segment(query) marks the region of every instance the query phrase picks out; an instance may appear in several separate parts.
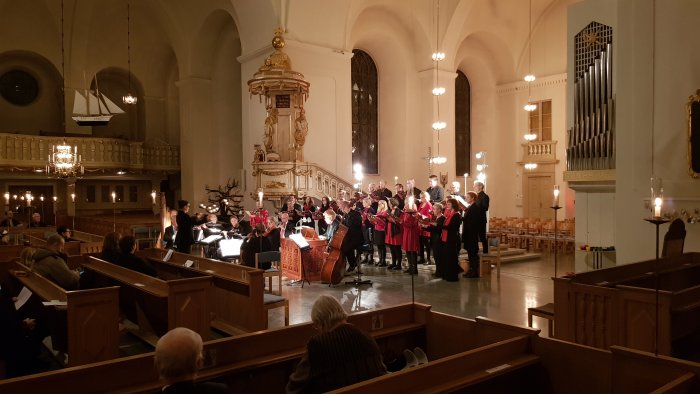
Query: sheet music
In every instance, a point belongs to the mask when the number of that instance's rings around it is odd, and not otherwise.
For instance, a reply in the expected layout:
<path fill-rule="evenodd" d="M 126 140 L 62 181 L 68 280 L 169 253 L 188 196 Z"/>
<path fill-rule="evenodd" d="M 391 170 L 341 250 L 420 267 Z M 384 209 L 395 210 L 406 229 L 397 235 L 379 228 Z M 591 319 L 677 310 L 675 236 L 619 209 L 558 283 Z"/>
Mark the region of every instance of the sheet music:
<path fill-rule="evenodd" d="M 227 239 L 219 241 L 219 247 L 222 257 L 236 257 L 240 256 L 240 251 L 243 239 Z"/>
<path fill-rule="evenodd" d="M 14 304 L 15 305 L 15 309 L 18 310 L 28 301 L 32 294 L 32 292 L 28 289 L 29 288 L 23 287 L 19 294 L 18 293 L 17 299 Z"/>
<path fill-rule="evenodd" d="M 41 303 L 45 306 L 66 306 L 68 302 L 56 300 L 52 300 L 47 302 L 43 302 Z"/>
<path fill-rule="evenodd" d="M 223 238 L 223 236 L 218 234 L 212 234 L 214 235 L 207 236 L 207 237 L 200 240 L 199 243 L 206 244 L 208 245 Z"/>
<path fill-rule="evenodd" d="M 310 248 L 310 246 L 306 239 L 304 238 L 302 234 L 290 234 L 289 239 L 293 240 L 300 249 L 306 249 Z"/>
<path fill-rule="evenodd" d="M 166 262 L 170 259 L 173 253 L 173 249 L 169 249 L 165 256 L 163 257 L 163 261 Z"/>

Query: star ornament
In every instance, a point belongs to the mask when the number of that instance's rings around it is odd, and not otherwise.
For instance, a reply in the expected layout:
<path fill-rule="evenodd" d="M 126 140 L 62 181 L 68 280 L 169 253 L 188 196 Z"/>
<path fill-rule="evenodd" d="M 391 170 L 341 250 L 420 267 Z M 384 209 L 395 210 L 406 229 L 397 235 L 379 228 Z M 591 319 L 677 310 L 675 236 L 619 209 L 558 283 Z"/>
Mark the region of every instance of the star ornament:
<path fill-rule="evenodd" d="M 588 33 L 584 35 L 584 40 L 586 47 L 588 47 L 596 45 L 600 45 L 602 44 L 600 36 L 597 33 L 593 32 L 594 33 Z"/>

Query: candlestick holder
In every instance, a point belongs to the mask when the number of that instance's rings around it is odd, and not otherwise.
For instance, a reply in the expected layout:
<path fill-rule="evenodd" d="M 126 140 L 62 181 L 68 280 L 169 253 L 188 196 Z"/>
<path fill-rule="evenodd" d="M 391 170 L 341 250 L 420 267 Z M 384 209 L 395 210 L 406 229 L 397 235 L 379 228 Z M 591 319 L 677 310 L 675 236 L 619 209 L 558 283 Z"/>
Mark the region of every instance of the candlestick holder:
<path fill-rule="evenodd" d="M 655 225 L 655 240 L 656 248 L 655 252 L 654 273 L 653 271 L 655 286 L 655 336 L 654 351 L 656 356 L 658 356 L 659 327 L 659 284 L 658 277 L 659 255 L 659 229 L 660 225 L 670 222 L 670 220 L 662 217 L 653 217 L 651 218 L 644 218 L 644 220 Z"/>
<path fill-rule="evenodd" d="M 553 210 L 554 214 L 554 276 L 556 279 L 557 275 L 558 264 L 557 257 L 557 249 L 558 237 L 557 220 L 557 216 L 558 210 L 562 208 L 562 207 L 557 204 L 550 207 Z"/>

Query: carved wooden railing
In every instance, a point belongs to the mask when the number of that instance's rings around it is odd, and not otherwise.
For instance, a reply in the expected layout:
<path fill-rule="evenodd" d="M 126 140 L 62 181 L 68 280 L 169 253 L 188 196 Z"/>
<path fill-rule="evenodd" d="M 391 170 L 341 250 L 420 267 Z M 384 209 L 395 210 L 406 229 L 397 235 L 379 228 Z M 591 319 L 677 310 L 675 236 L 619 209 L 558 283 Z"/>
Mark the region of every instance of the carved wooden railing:
<path fill-rule="evenodd" d="M 314 163 L 274 162 L 253 162 L 253 176 L 255 180 L 255 188 L 263 190 L 266 200 L 279 201 L 292 194 L 299 196 L 310 196 L 320 200 L 324 195 L 334 199 L 341 199 L 343 191 L 349 192 L 353 190 L 352 183 L 345 180 L 333 173 Z"/>
<path fill-rule="evenodd" d="M 557 141 L 534 141 L 522 144 L 523 150 L 523 156 L 522 163 L 553 163 L 557 161 L 556 154 L 556 149 Z"/>
<path fill-rule="evenodd" d="M 69 146 L 77 146 L 79 154 L 86 169 L 115 168 L 150 170 L 180 171 L 179 147 L 162 142 L 135 142 L 126 140 L 110 138 L 76 137 L 56 137 L 0 133 L 0 167 L 34 168 L 40 169 L 45 167 L 53 145 L 58 145 L 65 141 Z"/>

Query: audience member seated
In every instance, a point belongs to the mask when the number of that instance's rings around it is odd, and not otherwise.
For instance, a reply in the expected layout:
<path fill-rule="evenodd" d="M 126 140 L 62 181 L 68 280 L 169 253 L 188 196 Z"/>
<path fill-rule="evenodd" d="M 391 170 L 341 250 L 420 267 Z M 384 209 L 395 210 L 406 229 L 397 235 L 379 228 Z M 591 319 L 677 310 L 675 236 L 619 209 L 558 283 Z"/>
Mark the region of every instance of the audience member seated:
<path fill-rule="evenodd" d="M 70 270 L 65 261 L 61 256 L 65 243 L 63 237 L 57 234 L 53 234 L 47 239 L 45 247 L 37 249 L 33 257 L 32 270 L 36 272 L 55 283 L 66 290 L 76 290 L 79 286 L 80 274 L 74 270 Z"/>
<path fill-rule="evenodd" d="M 68 226 L 62 225 L 57 228 L 57 233 L 63 237 L 65 241 L 65 242 L 69 242 L 73 241 L 82 242 L 78 240 L 71 237 L 72 233 L 72 230 L 67 227 Z"/>
<path fill-rule="evenodd" d="M 19 311 L 15 309 L 15 300 L 3 291 L 0 295 L 0 327 L 2 327 L 2 335 L 0 335 L 0 359 L 5 360 L 5 377 L 10 378 L 40 372 L 44 369 L 45 363 L 39 359 L 41 352 L 41 342 L 46 335 L 45 331 L 37 328 L 36 319 L 25 317 L 22 313 L 23 307 Z"/>
<path fill-rule="evenodd" d="M 111 232 L 106 234 L 103 240 L 102 250 L 99 256 L 99 258 L 110 263 L 117 264 L 121 254 L 121 251 L 119 247 L 119 242 L 121 238 L 120 234 L 116 232 Z"/>
<path fill-rule="evenodd" d="M 9 233 L 7 229 L 3 229 L 0 233 L 0 245 L 8 245 L 10 244 Z"/>
<path fill-rule="evenodd" d="M 18 220 L 13 218 L 14 212 L 10 210 L 7 210 L 5 214 L 5 220 L 4 218 L 2 222 L 0 222 L 0 227 L 22 227 L 25 225 L 22 223 Z"/>
<path fill-rule="evenodd" d="M 189 329 L 182 327 L 177 327 L 164 335 L 157 341 L 155 352 L 155 365 L 161 379 L 165 385 L 162 389 L 162 393 L 172 394 L 177 393 L 199 393 L 206 394 L 231 393 L 230 388 L 224 384 L 211 382 L 195 383 L 198 371 L 204 364 L 203 343 L 200 335 Z"/>
<path fill-rule="evenodd" d="M 382 361 L 380 350 L 374 339 L 351 324 L 347 323 L 347 316 L 342 307 L 336 299 L 327 295 L 321 295 L 314 304 L 311 313 L 312 321 L 319 334 L 309 340 L 306 352 L 292 374 L 286 388 L 286 393 L 317 393 L 329 391 L 386 374 L 386 368 Z"/>
<path fill-rule="evenodd" d="M 264 236 L 265 228 L 262 224 L 258 224 L 253 232 L 245 238 L 241 246 L 242 260 L 244 266 L 255 267 L 255 257 L 256 253 L 275 250 L 269 240 Z M 259 268 L 265 270 L 270 268 L 270 263 L 267 263 Z"/>
<path fill-rule="evenodd" d="M 19 260 L 20 263 L 30 268 L 32 267 L 34 254 L 37 250 L 31 247 L 24 247 L 20 253 Z"/>
<path fill-rule="evenodd" d="M 119 259 L 117 261 L 117 265 L 151 276 L 156 277 L 157 273 L 154 267 L 149 263 L 134 254 L 137 246 L 134 236 L 126 235 L 119 240 L 119 248 L 121 252 Z"/>
<path fill-rule="evenodd" d="M 31 221 L 29 227 L 47 227 L 47 224 L 42 221 L 41 214 L 37 212 L 34 212 L 31 217 Z"/>

